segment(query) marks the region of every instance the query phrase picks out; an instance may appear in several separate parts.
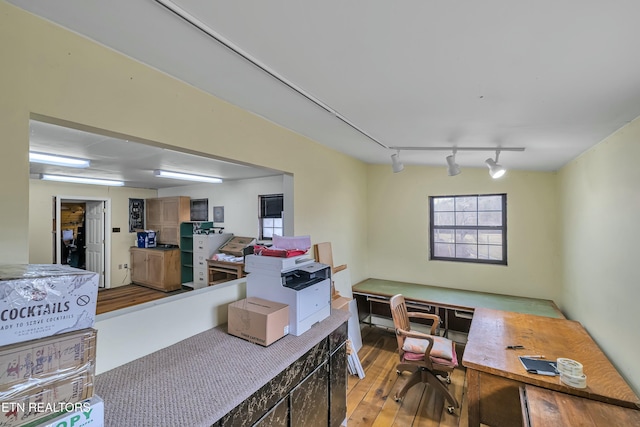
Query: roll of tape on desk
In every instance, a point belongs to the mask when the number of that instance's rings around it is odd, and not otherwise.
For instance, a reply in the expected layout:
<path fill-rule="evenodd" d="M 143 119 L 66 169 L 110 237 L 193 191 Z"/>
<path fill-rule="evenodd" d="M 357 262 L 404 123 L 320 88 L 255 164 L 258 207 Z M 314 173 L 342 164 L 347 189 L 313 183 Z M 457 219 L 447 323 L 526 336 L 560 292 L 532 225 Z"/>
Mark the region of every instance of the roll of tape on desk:
<path fill-rule="evenodd" d="M 578 388 L 583 389 L 581 388 L 586 388 L 587 382 L 587 378 L 585 374 L 577 375 L 573 375 L 564 373 L 560 373 L 560 378 L 561 382 L 571 387 Z"/>
<path fill-rule="evenodd" d="M 583 374 L 583 365 L 580 363 L 574 360 L 566 358 L 557 358 L 557 368 L 558 372 L 563 373 L 568 375 L 579 376 Z"/>

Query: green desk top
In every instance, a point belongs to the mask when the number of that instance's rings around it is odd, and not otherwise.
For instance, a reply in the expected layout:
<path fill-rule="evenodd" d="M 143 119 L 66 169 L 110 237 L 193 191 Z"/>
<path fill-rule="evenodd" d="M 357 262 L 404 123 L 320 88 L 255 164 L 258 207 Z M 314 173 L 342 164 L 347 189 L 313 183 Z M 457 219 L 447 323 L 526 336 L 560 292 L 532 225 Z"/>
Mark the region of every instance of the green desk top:
<path fill-rule="evenodd" d="M 488 293 L 447 288 L 370 278 L 353 286 L 353 293 L 375 295 L 390 297 L 397 294 L 403 294 L 406 299 L 419 301 L 436 305 L 465 310 L 473 310 L 480 307 L 485 308 L 558 318 L 565 317 L 552 300 L 547 300 Z"/>

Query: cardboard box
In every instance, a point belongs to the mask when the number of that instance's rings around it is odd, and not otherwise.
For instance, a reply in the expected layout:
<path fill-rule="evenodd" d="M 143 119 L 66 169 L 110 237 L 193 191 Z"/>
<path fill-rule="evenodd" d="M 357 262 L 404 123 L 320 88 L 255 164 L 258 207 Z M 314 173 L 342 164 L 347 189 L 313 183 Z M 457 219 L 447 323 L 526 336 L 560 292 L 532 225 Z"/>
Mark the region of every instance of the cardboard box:
<path fill-rule="evenodd" d="M 228 333 L 266 347 L 289 333 L 289 305 L 252 297 L 245 299 L 229 304 L 228 309 Z"/>
<path fill-rule="evenodd" d="M 72 378 L 67 378 L 47 383 L 37 387 L 26 387 L 13 393 L 5 393 L 3 398 L 0 398 L 1 418 L 0 427 L 15 427 L 28 425 L 33 422 L 42 420 L 54 414 L 67 412 L 71 408 L 93 396 L 94 378 L 92 373 L 85 372 Z"/>
<path fill-rule="evenodd" d="M 156 232 L 151 230 L 146 230 L 142 231 L 137 231 L 137 248 L 152 248 L 156 247 Z"/>
<path fill-rule="evenodd" d="M 54 335 L 93 327 L 96 314 L 96 305 L 99 281 L 99 275 L 93 272 L 74 268 L 64 265 L 42 264 L 19 264 L 15 265 L 0 265 L 0 346 L 37 339 Z"/>
<path fill-rule="evenodd" d="M 232 238 L 218 249 L 220 252 L 236 256 L 242 256 L 246 255 L 246 248 L 256 243 L 256 238 L 236 236 Z"/>
<path fill-rule="evenodd" d="M 34 386 L 38 383 L 44 383 L 64 377 L 68 377 L 87 372 L 94 372 L 96 352 L 96 341 L 97 331 L 93 329 L 86 329 L 35 340 L 0 347 L 0 398 L 11 388 L 16 389 L 22 386 Z"/>
<path fill-rule="evenodd" d="M 58 416 L 54 415 L 50 417 L 43 418 L 34 423 L 27 424 L 25 427 L 104 427 L 104 400 L 95 394 L 90 400 L 72 405 L 79 410 L 67 412 Z"/>

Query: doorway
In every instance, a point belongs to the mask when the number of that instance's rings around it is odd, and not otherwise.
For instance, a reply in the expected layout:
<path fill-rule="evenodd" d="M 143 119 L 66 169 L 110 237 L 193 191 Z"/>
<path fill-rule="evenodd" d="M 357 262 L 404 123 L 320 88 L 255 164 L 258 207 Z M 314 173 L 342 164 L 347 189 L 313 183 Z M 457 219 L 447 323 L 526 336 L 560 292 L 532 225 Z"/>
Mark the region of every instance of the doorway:
<path fill-rule="evenodd" d="M 110 287 L 110 259 L 111 235 L 106 231 L 111 229 L 111 200 L 106 198 L 67 196 L 54 196 L 54 228 L 53 232 L 54 240 L 54 259 L 56 264 L 67 264 L 73 267 L 99 273 L 99 287 L 104 288 Z"/>

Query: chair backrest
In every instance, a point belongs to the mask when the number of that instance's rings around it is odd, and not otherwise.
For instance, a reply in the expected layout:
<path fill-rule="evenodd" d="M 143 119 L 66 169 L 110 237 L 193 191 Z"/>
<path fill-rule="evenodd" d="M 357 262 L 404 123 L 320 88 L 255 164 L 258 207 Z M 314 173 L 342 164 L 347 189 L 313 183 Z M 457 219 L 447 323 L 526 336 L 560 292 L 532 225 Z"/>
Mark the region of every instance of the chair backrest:
<path fill-rule="evenodd" d="M 390 299 L 390 305 L 392 317 L 394 324 L 394 329 L 402 329 L 406 331 L 410 331 L 410 323 L 409 318 L 407 313 L 407 309 L 405 300 L 402 294 L 397 294 Z M 396 336 L 398 344 L 398 349 L 401 356 L 403 352 L 402 348 L 404 344 L 404 337 L 396 333 Z"/>

